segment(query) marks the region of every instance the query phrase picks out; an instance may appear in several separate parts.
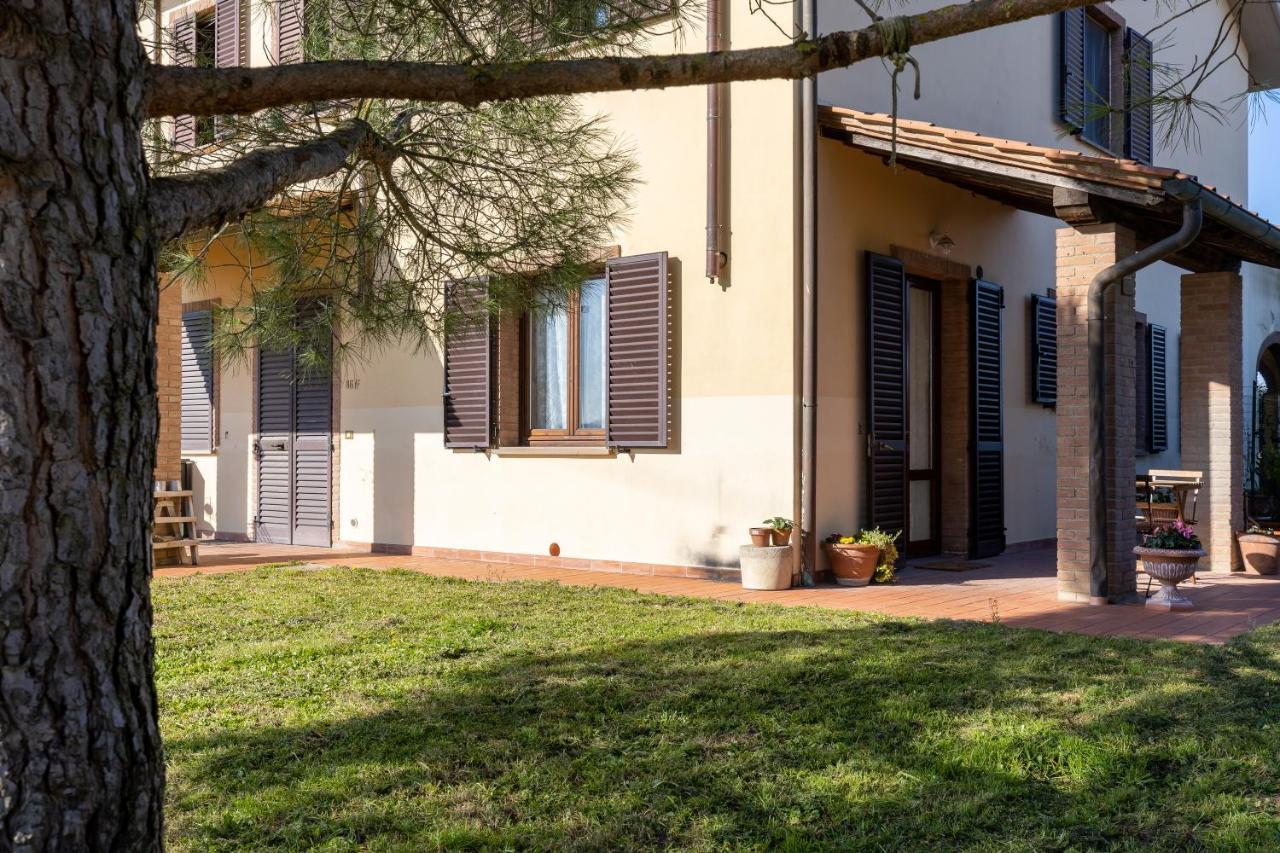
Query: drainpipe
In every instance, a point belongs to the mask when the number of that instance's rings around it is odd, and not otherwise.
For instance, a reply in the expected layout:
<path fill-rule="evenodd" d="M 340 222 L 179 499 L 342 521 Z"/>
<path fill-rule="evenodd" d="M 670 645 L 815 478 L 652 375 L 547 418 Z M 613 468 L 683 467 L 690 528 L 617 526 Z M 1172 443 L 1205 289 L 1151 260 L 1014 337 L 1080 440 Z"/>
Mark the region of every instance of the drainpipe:
<path fill-rule="evenodd" d="M 1203 208 L 1198 198 L 1183 203 L 1183 223 L 1177 232 L 1118 262 L 1098 273 L 1089 286 L 1088 303 L 1089 412 L 1090 416 L 1089 447 L 1091 460 L 1089 485 L 1091 525 L 1090 542 L 1090 604 L 1106 604 L 1108 596 L 1108 585 L 1105 549 L 1107 538 L 1107 497 L 1104 477 L 1106 417 L 1105 300 L 1112 287 L 1126 278 L 1192 244 L 1199 234 L 1203 221 Z"/>
<path fill-rule="evenodd" d="M 816 77 L 804 77 L 800 82 L 801 208 L 801 289 L 801 389 L 799 482 L 795 484 L 796 524 L 801 533 L 794 537 L 793 575 L 800 575 L 804 587 L 815 585 L 816 551 L 816 465 L 817 313 L 817 178 Z M 801 30 L 812 38 L 817 32 L 817 0 L 802 0 L 800 11 Z"/>
<path fill-rule="evenodd" d="M 728 100 L 728 83 L 712 83 L 707 88 L 707 107 L 706 272 L 707 277 L 714 282 L 720 277 L 727 262 L 727 255 L 723 248 L 722 195 L 721 164 L 724 148 L 724 131 L 721 113 Z M 706 11 L 706 52 L 715 53 L 725 49 L 723 0 L 708 0 Z"/>

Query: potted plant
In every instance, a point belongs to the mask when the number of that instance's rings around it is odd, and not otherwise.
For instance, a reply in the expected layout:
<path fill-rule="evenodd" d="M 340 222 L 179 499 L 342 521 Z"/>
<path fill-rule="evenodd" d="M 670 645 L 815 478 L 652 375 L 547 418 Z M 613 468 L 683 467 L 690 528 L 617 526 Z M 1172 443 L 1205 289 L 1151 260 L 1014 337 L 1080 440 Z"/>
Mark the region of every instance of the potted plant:
<path fill-rule="evenodd" d="M 843 586 L 866 586 L 874 580 L 881 582 L 892 582 L 898 554 L 895 542 L 900 534 L 889 534 L 876 529 L 859 532 L 853 536 L 836 533 L 829 535 L 823 543 L 831 564 L 836 583 Z"/>
<path fill-rule="evenodd" d="M 793 521 L 782 517 L 774 517 L 765 520 L 763 523 L 771 529 L 772 544 L 776 546 L 782 546 L 790 544 L 793 526 Z"/>
<path fill-rule="evenodd" d="M 752 527 L 748 529 L 752 546 L 759 547 L 770 546 L 772 539 L 772 529 L 768 527 Z"/>
<path fill-rule="evenodd" d="M 1280 539 L 1273 535 L 1271 531 L 1252 523 L 1245 533 L 1239 534 L 1237 538 L 1244 567 L 1260 575 L 1273 575 L 1277 574 L 1278 560 L 1280 556 Z"/>
<path fill-rule="evenodd" d="M 1189 524 L 1179 521 L 1170 525 L 1158 527 L 1155 531 L 1145 537 L 1142 545 L 1134 548 L 1134 553 L 1142 561 L 1145 572 L 1160 583 L 1161 589 L 1146 601 L 1147 607 L 1171 610 L 1184 610 L 1193 608 L 1191 601 L 1181 594 L 1176 585 L 1194 574 L 1200 559 L 1206 555 L 1198 538 Z"/>

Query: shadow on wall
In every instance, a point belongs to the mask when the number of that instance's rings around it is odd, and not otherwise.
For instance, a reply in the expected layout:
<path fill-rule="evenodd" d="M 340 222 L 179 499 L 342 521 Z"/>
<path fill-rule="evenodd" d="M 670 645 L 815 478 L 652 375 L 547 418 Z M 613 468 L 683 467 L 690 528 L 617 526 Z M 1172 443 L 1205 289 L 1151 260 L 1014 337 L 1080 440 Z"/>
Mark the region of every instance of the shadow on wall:
<path fill-rule="evenodd" d="M 373 520 L 372 541 L 377 544 L 410 546 L 414 545 L 414 498 L 416 470 L 414 441 L 415 431 L 411 418 L 401 417 L 383 422 L 372 437 L 373 442 L 372 508 Z"/>

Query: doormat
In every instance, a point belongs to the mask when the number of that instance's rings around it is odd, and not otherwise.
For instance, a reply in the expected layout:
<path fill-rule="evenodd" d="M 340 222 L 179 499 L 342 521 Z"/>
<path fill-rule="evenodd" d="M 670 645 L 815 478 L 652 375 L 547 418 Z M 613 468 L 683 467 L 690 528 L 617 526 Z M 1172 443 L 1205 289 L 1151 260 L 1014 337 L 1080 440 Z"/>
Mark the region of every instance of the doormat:
<path fill-rule="evenodd" d="M 915 564 L 914 568 L 944 571 L 959 572 L 989 568 L 991 564 L 987 563 L 963 561 L 941 561 L 938 562 Z"/>

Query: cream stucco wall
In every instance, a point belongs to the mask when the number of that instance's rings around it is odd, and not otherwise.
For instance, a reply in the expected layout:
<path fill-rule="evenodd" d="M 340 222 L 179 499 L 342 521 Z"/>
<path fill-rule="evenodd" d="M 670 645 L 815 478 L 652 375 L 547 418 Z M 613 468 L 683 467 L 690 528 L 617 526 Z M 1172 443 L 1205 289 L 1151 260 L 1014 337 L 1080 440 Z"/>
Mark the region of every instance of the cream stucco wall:
<path fill-rule="evenodd" d="M 601 117 L 636 154 L 642 182 L 632 200 L 630 221 L 614 237 L 624 256 L 666 250 L 673 270 L 674 422 L 670 448 L 602 458 L 520 458 L 448 450 L 443 446 L 440 353 L 395 347 L 340 366 L 334 539 L 354 543 L 546 554 L 553 541 L 565 557 L 680 565 L 731 566 L 748 527 L 771 515 L 791 515 L 794 435 L 793 352 L 795 248 L 793 83 L 735 83 L 730 94 L 730 267 L 722 287 L 704 277 L 706 93 L 703 88 L 584 97 L 584 112 Z M 196 457 L 198 505 L 205 508 L 201 526 L 227 535 L 253 536 L 253 387 L 250 370 L 229 368 L 221 373 L 221 442 L 215 454 Z M 188 288 L 185 300 L 238 299 L 240 273 L 213 260 L 206 285 Z M 762 16 L 748 16 L 744 4 L 732 23 L 734 46 L 745 47 L 778 40 L 778 33 Z M 679 41 L 664 37 L 651 50 L 689 49 L 703 40 L 695 26 Z"/>

